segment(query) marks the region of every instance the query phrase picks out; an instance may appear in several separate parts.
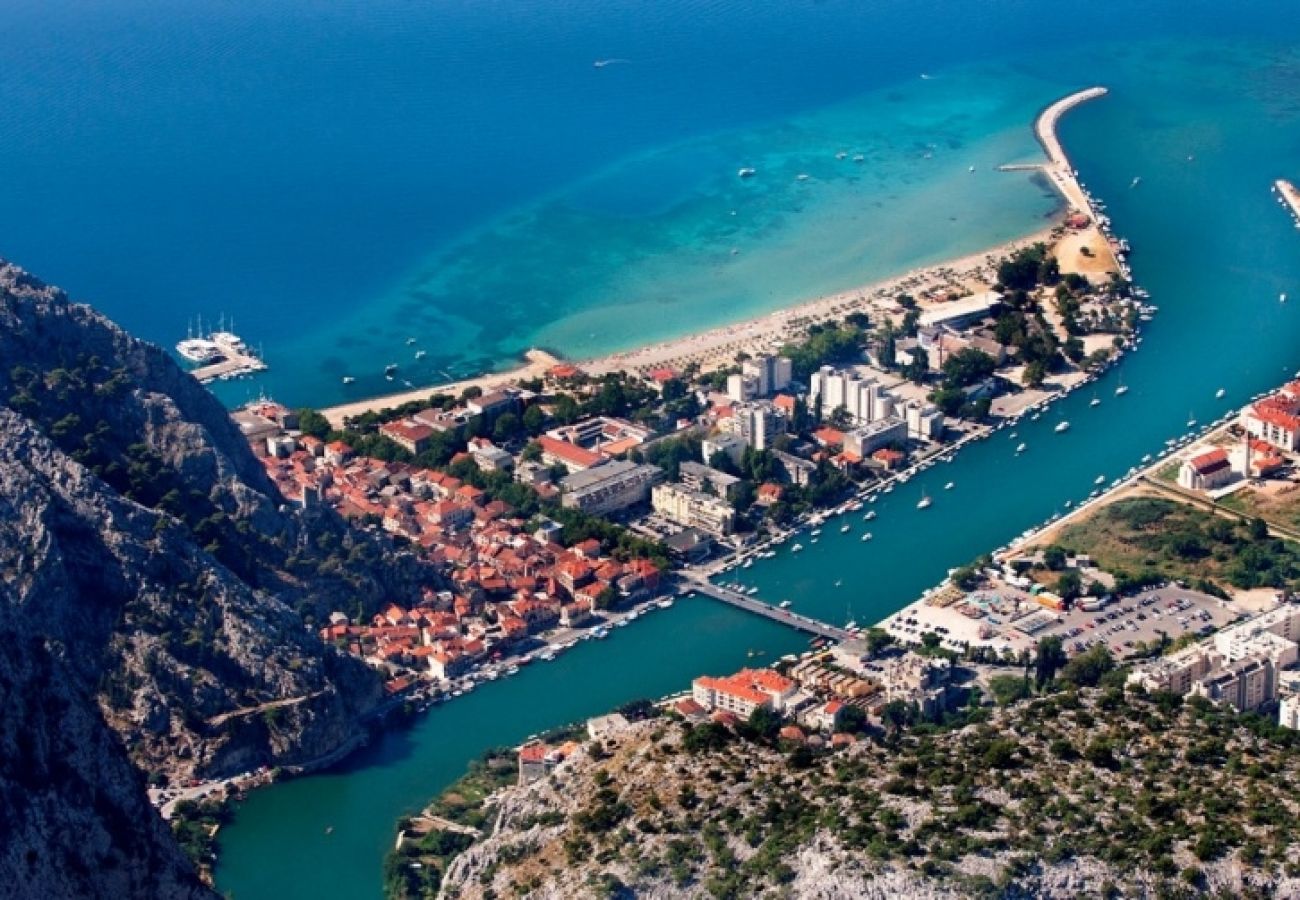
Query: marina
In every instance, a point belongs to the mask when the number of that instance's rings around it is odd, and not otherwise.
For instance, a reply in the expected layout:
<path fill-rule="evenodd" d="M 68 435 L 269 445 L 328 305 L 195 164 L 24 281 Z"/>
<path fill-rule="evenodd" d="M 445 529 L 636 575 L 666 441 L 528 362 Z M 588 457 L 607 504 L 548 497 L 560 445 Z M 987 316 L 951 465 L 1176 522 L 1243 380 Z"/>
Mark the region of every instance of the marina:
<path fill-rule="evenodd" d="M 198 335 L 192 329 L 188 336 L 176 345 L 177 354 L 195 366 L 190 372 L 199 382 L 205 384 L 215 381 L 232 379 L 265 371 L 269 368 L 259 354 L 251 349 L 233 330 L 233 322 L 228 328 L 223 318 L 217 329 L 206 335 L 202 334 L 202 319 L 199 320 Z"/>

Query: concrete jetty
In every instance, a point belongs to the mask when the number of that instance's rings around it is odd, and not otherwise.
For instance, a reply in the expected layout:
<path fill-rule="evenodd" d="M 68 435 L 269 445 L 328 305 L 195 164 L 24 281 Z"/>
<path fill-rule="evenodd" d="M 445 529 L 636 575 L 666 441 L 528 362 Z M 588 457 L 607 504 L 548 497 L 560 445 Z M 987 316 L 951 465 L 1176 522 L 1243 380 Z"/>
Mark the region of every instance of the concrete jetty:
<path fill-rule="evenodd" d="M 820 637 L 840 642 L 851 639 L 855 636 L 848 631 L 791 611 L 778 608 L 755 598 L 706 581 L 688 578 L 679 587 L 679 592 L 697 591 L 720 601 L 807 633 Z"/>
<path fill-rule="evenodd" d="M 1035 123 L 1035 134 L 1048 157 L 1049 162 L 1043 168 L 1074 211 L 1096 219 L 1095 211 L 1079 183 L 1057 134 L 1057 126 L 1063 115 L 1072 109 L 1086 102 L 1106 95 L 1109 91 L 1105 87 L 1095 86 L 1064 97 L 1045 108 L 1039 115 Z"/>
<path fill-rule="evenodd" d="M 1300 192 L 1293 183 L 1285 179 L 1277 179 L 1274 183 L 1274 189 L 1279 196 L 1282 203 L 1289 208 L 1297 228 L 1300 228 Z"/>

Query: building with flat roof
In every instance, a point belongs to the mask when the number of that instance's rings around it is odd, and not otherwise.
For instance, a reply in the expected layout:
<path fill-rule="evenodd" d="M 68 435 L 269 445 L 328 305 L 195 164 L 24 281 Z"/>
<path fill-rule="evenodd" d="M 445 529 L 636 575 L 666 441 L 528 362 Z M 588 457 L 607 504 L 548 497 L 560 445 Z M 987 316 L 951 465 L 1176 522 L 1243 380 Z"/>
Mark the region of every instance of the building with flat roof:
<path fill-rule="evenodd" d="M 652 485 L 662 479 L 664 472 L 656 466 L 625 461 L 612 461 L 589 469 L 576 472 L 565 477 L 560 483 L 562 505 L 596 515 L 612 513 L 646 500 Z"/>
<path fill-rule="evenodd" d="M 710 491 L 716 495 L 728 500 L 733 499 L 742 484 L 742 479 L 708 466 L 688 460 L 679 464 L 679 478 L 686 487 L 698 491 Z"/>
<path fill-rule="evenodd" d="M 835 410 L 843 408 L 855 423 L 865 424 L 890 416 L 894 411 L 896 400 L 873 376 L 864 378 L 852 373 L 839 371 L 830 366 L 823 366 L 809 378 L 809 404 L 812 409 L 819 409 L 823 419 L 828 418 Z"/>
<path fill-rule="evenodd" d="M 738 436 L 748 445 L 757 450 L 770 449 L 778 436 L 785 433 L 787 429 L 787 418 L 783 411 L 774 405 L 771 401 L 760 400 L 751 402 L 736 404 L 732 409 L 732 415 L 718 423 L 721 429 Z"/>
<path fill-rule="evenodd" d="M 907 424 L 899 417 L 891 416 L 887 418 L 869 422 L 844 433 L 843 449 L 864 459 L 871 455 L 875 450 L 894 444 L 905 443 L 908 436 Z"/>
<path fill-rule="evenodd" d="M 714 535 L 729 535 L 735 528 L 735 511 L 727 501 L 716 496 L 695 490 L 680 484 L 658 484 L 653 487 L 651 493 L 652 505 L 655 511 L 678 524 L 696 528 Z"/>
<path fill-rule="evenodd" d="M 985 291 L 954 301 L 941 303 L 922 312 L 918 319 L 918 325 L 922 328 L 939 325 L 944 325 L 954 328 L 961 328 L 985 318 L 993 312 L 1001 302 L 1001 294 L 995 291 Z"/>

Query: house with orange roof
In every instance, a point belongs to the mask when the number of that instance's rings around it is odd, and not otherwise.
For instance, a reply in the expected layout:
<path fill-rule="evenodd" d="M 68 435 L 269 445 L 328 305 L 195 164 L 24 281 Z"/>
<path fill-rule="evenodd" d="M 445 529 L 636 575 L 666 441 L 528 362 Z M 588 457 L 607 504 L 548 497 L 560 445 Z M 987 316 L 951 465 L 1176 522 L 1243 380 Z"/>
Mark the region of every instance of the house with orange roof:
<path fill-rule="evenodd" d="M 1209 491 L 1222 486 L 1233 480 L 1234 474 L 1227 450 L 1217 448 L 1196 455 L 1184 460 L 1179 469 L 1178 484 L 1188 490 Z"/>
<path fill-rule="evenodd" d="M 536 439 L 542 451 L 542 460 L 548 465 L 563 465 L 570 473 L 584 471 L 604 463 L 607 459 L 600 454 L 568 442 L 551 437 L 547 435 L 542 435 Z"/>
<path fill-rule="evenodd" d="M 772 482 L 765 482 L 758 487 L 755 502 L 763 506 L 769 506 L 781 500 L 783 496 L 784 490 L 783 486 L 778 483 Z"/>
<path fill-rule="evenodd" d="M 750 669 L 746 668 L 730 676 L 722 677 L 701 676 L 692 682 L 692 698 L 706 709 L 727 711 L 746 718 L 760 707 L 781 711 L 798 690 L 794 681 L 770 669 Z"/>
<path fill-rule="evenodd" d="M 1300 447 L 1300 418 L 1297 414 L 1297 402 L 1290 397 L 1276 396 L 1255 403 L 1241 414 L 1241 425 L 1250 436 L 1266 442 L 1276 448 L 1289 452 L 1296 452 Z"/>

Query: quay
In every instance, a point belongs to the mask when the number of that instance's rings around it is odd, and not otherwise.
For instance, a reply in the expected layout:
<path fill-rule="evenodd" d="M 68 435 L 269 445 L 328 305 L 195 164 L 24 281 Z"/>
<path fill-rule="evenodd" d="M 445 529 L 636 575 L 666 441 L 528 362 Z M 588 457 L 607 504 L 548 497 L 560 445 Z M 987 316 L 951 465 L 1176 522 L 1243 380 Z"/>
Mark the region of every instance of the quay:
<path fill-rule="evenodd" d="M 852 633 L 800 614 L 774 607 L 767 603 L 706 581 L 692 578 L 679 586 L 679 592 L 684 594 L 690 591 L 697 591 L 725 603 L 810 634 L 827 639 L 841 642 L 854 638 Z"/>
<path fill-rule="evenodd" d="M 213 381 L 266 370 L 267 364 L 247 351 L 237 351 L 227 347 L 222 348 L 228 355 L 220 361 L 191 370 L 191 374 L 201 383 L 205 384 Z"/>
<path fill-rule="evenodd" d="M 1281 203 L 1289 208 L 1297 228 L 1300 228 L 1300 192 L 1293 183 L 1286 179 L 1277 179 L 1273 186 L 1275 192 L 1279 195 Z"/>

